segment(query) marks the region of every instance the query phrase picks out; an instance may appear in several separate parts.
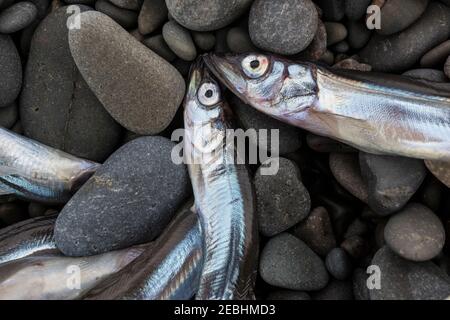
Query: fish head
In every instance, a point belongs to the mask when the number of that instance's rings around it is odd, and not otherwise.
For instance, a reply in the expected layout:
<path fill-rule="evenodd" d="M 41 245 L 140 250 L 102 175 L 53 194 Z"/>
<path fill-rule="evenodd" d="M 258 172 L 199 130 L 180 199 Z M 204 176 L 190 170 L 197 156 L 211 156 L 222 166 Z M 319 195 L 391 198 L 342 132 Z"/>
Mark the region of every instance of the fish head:
<path fill-rule="evenodd" d="M 97 170 L 101 165 L 97 163 L 90 161 L 80 159 L 72 170 L 69 180 L 69 191 L 73 194 L 79 190 L 91 177 Z"/>
<path fill-rule="evenodd" d="M 277 56 L 257 53 L 250 53 L 237 55 L 229 54 L 222 55 L 212 54 L 205 55 L 203 59 L 212 72 L 236 95 L 243 101 L 260 111 L 276 118 L 286 118 L 291 114 L 303 111 L 313 105 L 317 97 L 316 68 L 312 63 L 294 63 Z"/>

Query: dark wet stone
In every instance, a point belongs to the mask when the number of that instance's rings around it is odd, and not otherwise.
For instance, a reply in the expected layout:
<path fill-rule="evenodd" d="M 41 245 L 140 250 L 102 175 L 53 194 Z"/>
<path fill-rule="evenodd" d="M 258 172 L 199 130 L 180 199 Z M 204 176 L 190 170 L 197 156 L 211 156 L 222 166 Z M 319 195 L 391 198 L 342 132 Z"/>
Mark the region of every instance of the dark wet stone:
<path fill-rule="evenodd" d="M 227 53 L 231 50 L 228 47 L 227 40 L 227 36 L 229 28 L 223 28 L 221 29 L 216 31 L 215 34 L 216 41 L 214 49 L 215 54 L 216 53 Z"/>
<path fill-rule="evenodd" d="M 325 25 L 327 33 L 327 42 L 328 46 L 331 46 L 347 38 L 348 32 L 346 28 L 343 24 L 335 22 L 324 22 Z"/>
<path fill-rule="evenodd" d="M 444 71 L 447 77 L 450 78 L 450 56 L 449 56 L 446 61 L 444 68 Z"/>
<path fill-rule="evenodd" d="M 157 35 L 145 39 L 141 42 L 144 44 L 155 53 L 157 54 L 169 62 L 174 60 L 176 57 L 175 53 L 171 50 L 165 41 L 162 35 Z"/>
<path fill-rule="evenodd" d="M 26 135 L 45 144 L 77 156 L 98 161 L 102 161 L 111 154 L 119 141 L 122 129 L 107 112 L 92 92 L 77 69 L 69 49 L 67 19 L 71 16 L 67 12 L 67 7 L 61 7 L 50 14 L 44 19 L 34 34 L 24 79 L 24 87 L 21 95 L 20 108 L 22 122 Z M 90 9 L 87 7 L 81 6 L 82 11 Z"/>
<path fill-rule="evenodd" d="M 360 163 L 362 174 L 368 186 L 369 193 L 368 201 L 369 205 L 374 211 L 383 216 L 388 215 L 402 208 L 416 192 L 422 183 L 426 175 L 425 167 L 423 161 L 415 159 L 391 156 L 374 155 L 360 152 Z"/>
<path fill-rule="evenodd" d="M 264 175 L 260 166 L 255 175 L 254 181 L 257 203 L 257 209 L 259 229 L 264 236 L 273 236 L 288 229 L 307 217 L 309 213 L 311 204 L 309 193 L 303 185 L 301 181 L 300 171 L 296 164 L 290 160 L 283 158 L 274 159 L 279 163 L 279 169 L 276 175 Z M 269 160 L 272 165 L 274 160 Z M 262 167 L 267 166 L 263 162 Z"/>
<path fill-rule="evenodd" d="M 364 47 L 368 42 L 373 32 L 367 28 L 364 22 L 358 21 L 349 21 L 346 25 L 348 33 L 347 40 L 351 48 L 356 49 L 360 49 Z"/>
<path fill-rule="evenodd" d="M 98 0 L 95 4 L 95 9 L 100 12 L 101 12 L 110 17 L 124 28 L 129 29 L 133 28 L 137 25 L 138 15 L 135 11 L 120 8 L 114 5 L 106 0 Z"/>
<path fill-rule="evenodd" d="M 322 207 L 316 207 L 309 215 L 306 219 L 293 228 L 293 232 L 298 238 L 302 240 L 314 251 L 321 256 L 326 256 L 336 245 L 336 241 L 331 223 L 330 218 L 326 209 Z"/>
<path fill-rule="evenodd" d="M 358 268 L 354 270 L 354 271 L 352 279 L 353 285 L 353 293 L 355 300 L 370 300 L 370 292 L 367 286 L 367 281 L 368 275 L 364 269 Z"/>
<path fill-rule="evenodd" d="M 164 0 L 144 0 L 143 4 L 138 17 L 138 27 L 141 34 L 146 35 L 151 33 L 161 26 L 167 19 L 168 11 Z"/>
<path fill-rule="evenodd" d="M 311 298 L 309 294 L 305 292 L 301 291 L 285 290 L 278 290 L 272 292 L 267 296 L 266 300 L 311 300 Z"/>
<path fill-rule="evenodd" d="M 63 209 L 58 217 L 55 227 L 55 240 L 58 248 L 65 254 L 71 256 L 81 256 L 97 254 L 134 245 L 151 241 L 160 234 L 189 195 L 189 178 L 185 165 L 175 165 L 171 159 L 171 152 L 175 144 L 166 138 L 154 136 L 135 139 L 122 147 L 112 155 L 94 175 L 75 195 Z"/>
<path fill-rule="evenodd" d="M 353 259 L 358 260 L 362 258 L 369 253 L 369 245 L 366 240 L 359 236 L 353 236 L 346 239 L 341 243 L 340 247 L 346 251 Z"/>
<path fill-rule="evenodd" d="M 0 82 L 0 107 L 4 107 L 9 105 L 15 101 L 20 91 L 22 83 L 22 64 L 18 52 L 12 39 L 7 35 L 0 35 L 0 75 L 1 73 Z"/>
<path fill-rule="evenodd" d="M 173 20 L 167 22 L 163 27 L 162 33 L 165 41 L 172 51 L 180 58 L 186 61 L 193 61 L 197 56 L 197 51 L 189 31 L 174 21 Z"/>
<path fill-rule="evenodd" d="M 312 294 L 313 300 L 353 300 L 353 293 L 352 282 L 348 281 L 331 280 L 329 284 L 325 288 L 318 292 Z"/>
<path fill-rule="evenodd" d="M 227 36 L 227 44 L 231 51 L 235 53 L 240 53 L 253 52 L 257 51 L 256 47 L 253 44 L 250 38 L 248 31 L 243 27 L 235 27 L 228 30 Z"/>
<path fill-rule="evenodd" d="M 417 203 L 410 203 L 403 210 L 390 218 L 384 230 L 384 235 L 386 243 L 390 249 L 400 256 L 408 260 L 415 261 L 426 261 L 435 258 L 441 251 L 445 242 L 445 231 L 441 221 L 429 208 Z"/>
<path fill-rule="evenodd" d="M 359 218 L 356 218 L 349 226 L 346 231 L 343 237 L 347 239 L 356 236 L 362 236 L 366 235 L 369 231 L 369 227 L 365 221 Z"/>
<path fill-rule="evenodd" d="M 348 42 L 344 40 L 332 46 L 332 50 L 337 53 L 347 53 L 350 49 Z"/>
<path fill-rule="evenodd" d="M 410 70 L 402 74 L 405 76 L 421 80 L 425 80 L 435 82 L 446 82 L 449 80 L 448 79 L 443 71 L 434 69 L 428 69 L 422 68 L 424 69 L 416 69 Z"/>
<path fill-rule="evenodd" d="M 406 260 L 398 256 L 387 247 L 382 247 L 375 255 L 372 261 L 372 265 L 378 266 L 381 272 L 380 285 L 380 289 L 374 289 L 370 290 L 370 294 L 371 300 L 442 300 L 450 296 L 450 278 L 437 266 L 431 262 L 423 262 L 419 263 Z"/>
<path fill-rule="evenodd" d="M 352 263 L 350 257 L 346 252 L 346 251 L 341 248 L 335 248 L 329 252 L 326 257 L 325 262 L 326 267 L 329 273 L 336 279 L 340 280 L 344 280 L 350 276 L 353 268 Z"/>
<path fill-rule="evenodd" d="M 254 44 L 261 49 L 281 54 L 289 55 L 296 54 L 306 49 L 313 39 L 316 33 L 318 26 L 318 15 L 315 5 L 309 0 L 282 0 L 278 1 L 266 0 L 256 0 L 253 4 L 250 12 L 249 21 L 249 30 L 250 36 Z"/>
<path fill-rule="evenodd" d="M 318 0 L 317 3 L 320 7 L 322 10 L 323 14 L 323 18 L 328 21 L 339 21 L 344 17 L 345 11 L 345 0 Z"/>
<path fill-rule="evenodd" d="M 216 43 L 216 38 L 213 32 L 192 32 L 192 36 L 195 43 L 197 47 L 201 50 L 205 51 L 209 51 L 213 49 Z"/>
<path fill-rule="evenodd" d="M 425 160 L 426 167 L 432 172 L 435 177 L 436 177 L 449 188 L 450 188 L 450 163 L 446 162 L 435 161 Z"/>
<path fill-rule="evenodd" d="M 12 127 L 17 121 L 19 112 L 18 113 L 18 108 L 16 103 L 13 103 L 8 106 L 0 108 L 0 126 L 8 129 Z"/>
<path fill-rule="evenodd" d="M 260 260 L 259 271 L 261 276 L 264 281 L 271 285 L 287 289 L 304 291 L 319 290 L 325 287 L 329 279 L 329 277 L 322 261 L 305 243 L 294 236 L 287 233 L 282 233 L 270 239 L 262 251 Z"/>
<path fill-rule="evenodd" d="M 325 26 L 323 22 L 319 18 L 318 22 L 318 26 L 317 31 L 310 45 L 303 51 L 299 55 L 299 57 L 305 59 L 315 61 L 320 59 L 324 55 L 327 50 L 327 34 Z"/>
<path fill-rule="evenodd" d="M 141 7 L 143 3 L 143 0 L 108 0 L 112 3 L 118 7 L 125 9 L 134 10 L 139 10 Z"/>
<path fill-rule="evenodd" d="M 37 17 L 38 11 L 35 5 L 32 2 L 25 1 L 19 2 L 11 6 L 4 10 L 0 14 L 0 33 L 8 34 L 16 32 L 25 28 L 33 22 Z"/>
<path fill-rule="evenodd" d="M 438 65 L 443 64 L 450 55 L 450 40 L 447 40 L 432 49 L 425 54 L 423 56 L 420 61 L 420 65 L 423 67 L 433 67 Z"/>
<path fill-rule="evenodd" d="M 351 20 L 355 21 L 360 19 L 366 14 L 368 6 L 371 4 L 371 0 L 345 0 L 345 14 L 349 20 Z"/>

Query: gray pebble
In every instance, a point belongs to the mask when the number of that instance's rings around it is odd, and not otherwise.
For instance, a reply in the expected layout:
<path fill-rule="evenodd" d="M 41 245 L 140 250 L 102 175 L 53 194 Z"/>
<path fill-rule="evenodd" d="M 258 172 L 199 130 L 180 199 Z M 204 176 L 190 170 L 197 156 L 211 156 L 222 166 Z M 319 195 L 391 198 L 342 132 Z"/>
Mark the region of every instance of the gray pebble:
<path fill-rule="evenodd" d="M 229 28 L 223 28 L 221 29 L 216 31 L 215 33 L 216 43 L 214 48 L 214 52 L 217 53 L 227 53 L 231 50 L 228 47 L 227 40 L 227 36 Z"/>
<path fill-rule="evenodd" d="M 341 281 L 333 279 L 325 288 L 316 293 L 313 293 L 312 296 L 313 300 L 353 300 L 353 291 L 352 282 L 348 281 Z"/>
<path fill-rule="evenodd" d="M 256 47 L 253 44 L 250 38 L 248 31 L 243 27 L 235 27 L 228 30 L 227 36 L 227 44 L 230 49 L 233 53 L 240 53 L 253 52 L 257 51 Z"/>
<path fill-rule="evenodd" d="M 262 250 L 259 267 L 260 274 L 263 280 L 269 284 L 278 287 L 287 289 L 304 291 L 319 290 L 325 287 L 328 282 L 329 277 L 322 261 L 305 243 L 294 236 L 287 233 L 282 233 L 270 239 Z"/>
<path fill-rule="evenodd" d="M 342 69 L 352 70 L 363 71 L 368 72 L 372 70 L 372 68 L 370 65 L 358 62 L 356 59 L 352 58 L 347 58 L 345 59 L 340 61 L 333 65 L 333 68 Z"/>
<path fill-rule="evenodd" d="M 56 222 L 55 229 L 55 239 L 57 247 L 66 255 L 73 256 L 83 256 L 97 254 L 117 249 L 126 248 L 136 244 L 149 242 L 159 235 L 171 220 L 178 209 L 189 195 L 189 178 L 185 165 L 175 165 L 171 159 L 171 152 L 175 144 L 166 138 L 155 136 L 135 139 L 122 147 L 113 154 L 94 175 L 75 195 L 62 210 Z"/>
<path fill-rule="evenodd" d="M 138 27 L 141 34 L 146 35 L 153 32 L 163 24 L 167 19 L 168 11 L 164 0 L 144 0 L 141 10 L 138 17 Z"/>
<path fill-rule="evenodd" d="M 309 0 L 282 0 L 278 1 L 264 0 L 256 0 L 253 4 L 250 12 L 249 21 L 249 30 L 250 36 L 254 44 L 261 49 L 281 54 L 290 55 L 296 54 L 307 48 L 312 41 L 316 33 L 318 26 L 318 15 L 315 5 Z"/>
<path fill-rule="evenodd" d="M 325 25 L 327 33 L 327 42 L 328 46 L 330 46 L 335 44 L 347 38 L 348 33 L 346 28 L 343 24 L 335 22 L 324 22 Z"/>
<path fill-rule="evenodd" d="M 432 67 L 443 64 L 446 60 L 447 58 L 450 54 L 450 40 L 448 40 L 444 42 L 435 47 L 429 51 L 422 57 L 420 61 L 420 65 L 423 67 Z"/>
<path fill-rule="evenodd" d="M 402 211 L 396 214 L 390 218 L 384 230 L 384 235 L 386 243 L 396 254 L 408 260 L 415 261 L 426 261 L 435 258 L 441 251 L 445 242 L 445 231 L 441 221 L 429 208 L 417 203 L 411 203 L 405 207 Z"/>
<path fill-rule="evenodd" d="M 95 9 L 100 12 L 110 17 L 124 28 L 131 29 L 137 25 L 138 15 L 135 11 L 120 8 L 114 5 L 106 0 L 98 0 L 95 4 Z"/>
<path fill-rule="evenodd" d="M 347 239 L 356 236 L 363 236 L 365 235 L 369 232 L 369 228 L 366 222 L 360 219 L 361 218 L 356 218 L 349 226 L 346 231 L 343 238 Z"/>
<path fill-rule="evenodd" d="M 410 70 L 402 74 L 405 76 L 421 80 L 424 80 L 434 82 L 448 82 L 448 79 L 443 71 L 434 69 L 428 69 L 425 68 L 421 69 L 416 69 Z"/>
<path fill-rule="evenodd" d="M 324 55 L 327 50 L 327 35 L 325 25 L 319 18 L 317 31 L 312 41 L 308 47 L 303 51 L 299 54 L 299 58 L 314 61 L 319 60 Z"/>
<path fill-rule="evenodd" d="M 165 41 L 162 35 L 157 35 L 155 36 L 149 37 L 143 40 L 142 43 L 146 45 L 147 47 L 160 56 L 166 60 L 170 62 L 174 60 L 177 57 L 174 53 L 169 47 Z"/>
<path fill-rule="evenodd" d="M 333 45 L 332 50 L 337 53 L 347 53 L 350 49 L 350 47 L 347 41 L 343 40 L 345 41 L 338 42 L 337 44 Z"/>
<path fill-rule="evenodd" d="M 450 163 L 446 162 L 436 161 L 425 160 L 425 164 L 429 171 L 430 170 L 436 178 L 437 178 L 449 188 L 450 188 Z"/>
<path fill-rule="evenodd" d="M 442 300 L 450 296 L 450 278 L 437 266 L 433 263 L 428 261 L 420 263 L 408 261 L 398 256 L 386 246 L 377 251 L 372 261 L 372 265 L 378 266 L 381 272 L 380 283 L 380 288 L 370 290 L 370 296 L 371 300 Z M 376 284 L 376 277 L 372 277 L 372 284 Z"/>
<path fill-rule="evenodd" d="M 340 247 L 346 251 L 354 260 L 358 260 L 361 259 L 366 256 L 369 252 L 369 246 L 366 240 L 359 236 L 353 236 L 344 240 L 340 245 Z"/>
<path fill-rule="evenodd" d="M 254 181 L 257 203 L 257 209 L 259 229 L 264 236 L 273 236 L 286 230 L 306 218 L 310 210 L 311 200 L 308 192 L 301 182 L 300 170 L 295 163 L 290 160 L 283 158 L 279 158 L 269 162 L 278 161 L 279 165 L 279 169 L 276 175 L 265 175 L 261 174 L 261 167 L 266 167 L 266 162 L 258 169 L 255 175 Z"/>
<path fill-rule="evenodd" d="M 0 33 L 8 34 L 16 32 L 25 28 L 33 22 L 37 17 L 38 11 L 36 7 L 32 2 L 25 1 L 23 2 L 19 2 L 11 6 L 4 10 L 0 14 Z"/>
<path fill-rule="evenodd" d="M 335 248 L 330 251 L 326 257 L 325 262 L 326 267 L 328 271 L 335 279 L 342 280 L 346 279 L 351 275 L 352 271 L 352 263 L 350 258 L 348 254 L 341 248 Z"/>
<path fill-rule="evenodd" d="M 198 48 L 203 51 L 209 51 L 213 49 L 216 43 L 216 38 L 213 32 L 192 32 L 192 36 L 195 43 Z"/>
<path fill-rule="evenodd" d="M 352 279 L 353 287 L 353 293 L 355 300 L 370 300 L 370 292 L 367 285 L 367 281 L 368 275 L 364 269 L 358 268 L 354 270 L 354 271 Z"/>
<path fill-rule="evenodd" d="M 420 187 L 426 175 L 426 170 L 423 161 L 415 159 L 391 156 L 374 155 L 360 152 L 360 162 L 362 174 L 365 180 L 368 185 L 369 193 L 368 203 L 371 208 L 380 215 L 384 216 L 392 213 L 402 208 Z"/>
<path fill-rule="evenodd" d="M 16 103 L 13 103 L 8 106 L 0 108 L 0 126 L 8 129 L 12 127 L 17 121 L 19 112 L 18 113 L 18 108 Z"/>
<path fill-rule="evenodd" d="M 316 207 L 309 215 L 306 219 L 293 228 L 293 232 L 298 238 L 302 240 L 314 251 L 321 256 L 325 256 L 336 246 L 336 242 L 330 218 L 326 209 L 322 207 Z"/>
<path fill-rule="evenodd" d="M 136 11 L 140 9 L 142 5 L 143 1 L 144 0 L 108 0 L 115 5 L 120 8 L 132 10 L 134 10 Z"/>
<path fill-rule="evenodd" d="M 447 77 L 450 78 L 450 56 L 449 56 L 446 61 L 444 68 L 444 71 Z"/>
<path fill-rule="evenodd" d="M 351 48 L 356 49 L 360 49 L 364 47 L 367 43 L 369 40 L 372 33 L 372 31 L 368 29 L 364 23 L 365 22 L 357 21 L 349 21 L 346 26 L 347 26 L 348 34 L 347 40 Z"/>
<path fill-rule="evenodd" d="M 117 121 L 128 130 L 141 134 L 156 134 L 162 131 L 169 125 L 182 101 L 185 90 L 185 82 L 179 72 L 166 61 L 139 42 L 106 15 L 92 11 L 82 13 L 83 28 L 70 30 L 69 35 L 70 49 L 78 68 L 86 81 L 103 105 L 113 117 Z"/>
<path fill-rule="evenodd" d="M 267 296 L 266 300 L 311 300 L 311 298 L 309 294 L 305 292 L 301 291 L 285 290 L 278 290 L 272 292 Z"/>
<path fill-rule="evenodd" d="M 328 21 L 339 21 L 344 17 L 345 11 L 345 0 L 316 0 L 317 4 L 319 5 L 322 10 L 324 19 Z"/>
<path fill-rule="evenodd" d="M 8 35 L 0 35 L 0 75 L 1 73 L 0 82 L 0 107 L 4 107 L 13 103 L 16 99 L 21 89 L 22 83 L 22 66 L 19 54 L 13 41 Z"/>
<path fill-rule="evenodd" d="M 371 0 L 345 0 L 345 14 L 348 19 L 354 21 L 356 21 L 360 19 L 366 14 L 368 6 L 371 4 Z"/>
<path fill-rule="evenodd" d="M 188 30 L 183 27 L 176 22 L 172 20 L 167 22 L 163 27 L 162 33 L 165 41 L 174 53 L 180 58 L 186 61 L 193 61 L 197 57 L 197 53 L 195 45 L 190 34 Z"/>
<path fill-rule="evenodd" d="M 307 133 L 306 140 L 308 146 L 313 150 L 317 152 L 329 153 L 333 152 L 337 152 L 341 153 L 346 152 L 355 152 L 355 150 L 351 147 L 332 139 L 325 137 L 319 136 L 311 133 Z"/>

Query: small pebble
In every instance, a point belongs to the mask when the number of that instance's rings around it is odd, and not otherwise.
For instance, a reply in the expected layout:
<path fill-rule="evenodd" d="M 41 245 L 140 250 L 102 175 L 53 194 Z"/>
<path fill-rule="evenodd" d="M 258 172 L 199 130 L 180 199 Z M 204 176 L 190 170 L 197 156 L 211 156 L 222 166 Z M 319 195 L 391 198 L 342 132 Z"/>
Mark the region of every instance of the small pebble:
<path fill-rule="evenodd" d="M 327 33 L 327 42 L 328 46 L 331 46 L 347 38 L 348 33 L 346 28 L 343 24 L 335 22 L 324 22 L 325 25 Z"/>
<path fill-rule="evenodd" d="M 350 48 L 348 42 L 344 40 L 344 41 L 339 42 L 336 44 L 332 46 L 332 50 L 337 53 L 346 53 L 348 52 Z"/>
<path fill-rule="evenodd" d="M 193 61 L 197 56 L 197 51 L 189 31 L 174 21 L 168 21 L 163 27 L 162 33 L 165 41 L 172 51 L 180 58 L 186 61 Z"/>
<path fill-rule="evenodd" d="M 125 9 L 133 10 L 137 10 L 136 11 L 140 9 L 143 3 L 142 0 L 108 0 L 112 3 L 118 7 Z"/>
<path fill-rule="evenodd" d="M 146 35 L 151 33 L 161 26 L 167 19 L 168 11 L 164 0 L 144 0 L 141 10 L 138 17 L 138 27 L 141 34 Z"/>
<path fill-rule="evenodd" d="M 368 244 L 362 237 L 358 236 L 353 236 L 346 239 L 341 243 L 340 247 L 346 251 L 353 259 L 358 260 L 364 257 L 364 256 L 368 254 L 369 249 Z"/>
<path fill-rule="evenodd" d="M 242 27 L 235 27 L 228 30 L 227 36 L 227 44 L 229 48 L 233 53 L 237 53 L 256 52 L 257 50 L 255 46 L 254 46 L 246 29 Z"/>
<path fill-rule="evenodd" d="M 449 188 L 450 188 L 450 163 L 437 161 L 425 160 L 425 164 L 426 166 L 433 174 L 436 177 Z"/>
<path fill-rule="evenodd" d="M 352 58 L 348 58 L 343 60 L 342 60 L 337 63 L 333 66 L 333 68 L 351 70 L 355 70 L 359 71 L 368 72 L 372 70 L 372 68 L 370 65 L 358 62 L 358 61 Z"/>
<path fill-rule="evenodd" d="M 354 270 L 354 271 L 352 279 L 353 285 L 353 293 L 355 300 L 370 300 L 370 292 L 367 286 L 367 281 L 368 275 L 364 269 L 358 268 Z"/>
<path fill-rule="evenodd" d="M 448 40 L 444 42 L 435 47 L 429 51 L 424 55 L 423 56 L 420 61 L 420 65 L 423 67 L 432 67 L 443 64 L 446 60 L 447 58 L 450 54 L 450 40 Z"/>
<path fill-rule="evenodd" d="M 216 43 L 216 38 L 214 34 L 215 33 L 207 32 L 192 32 L 192 35 L 194 42 L 199 49 L 203 51 L 209 51 L 213 49 Z"/>
<path fill-rule="evenodd" d="M 12 39 L 7 35 L 0 35 L 0 75 L 1 73 L 0 82 L 0 107 L 4 107 L 13 103 L 16 99 L 21 89 L 22 81 L 22 66 L 19 54 Z"/>
<path fill-rule="evenodd" d="M 9 129 L 17 122 L 19 114 L 17 105 L 16 103 L 12 103 L 11 105 L 5 107 L 1 107 L 0 110 L 0 126 Z"/>
<path fill-rule="evenodd" d="M 361 237 L 365 235 L 369 232 L 369 228 L 365 221 L 362 220 L 358 217 L 351 223 L 347 229 L 345 235 L 344 233 L 344 238 L 347 239 L 356 236 L 361 236 Z"/>
<path fill-rule="evenodd" d="M 368 29 L 364 23 L 360 21 L 350 21 L 346 24 L 347 32 L 348 30 L 348 35 L 346 39 L 352 49 L 360 49 L 364 47 L 368 42 L 372 34 L 372 31 Z"/>
<path fill-rule="evenodd" d="M 124 28 L 129 29 L 133 28 L 137 25 L 138 15 L 135 11 L 120 8 L 114 5 L 106 0 L 98 0 L 95 4 L 95 9 L 100 12 L 101 12 L 110 17 Z"/>
<path fill-rule="evenodd" d="M 23 2 L 18 2 L 4 10 L 0 14 L 0 33 L 8 34 L 16 32 L 25 28 L 33 22 L 37 17 L 38 11 L 36 7 L 32 2 L 25 1 Z"/>
<path fill-rule="evenodd" d="M 299 57 L 307 60 L 316 61 L 320 59 L 324 55 L 327 50 L 327 35 L 325 25 L 319 18 L 317 31 L 310 45 L 303 51 L 299 55 Z"/>
<path fill-rule="evenodd" d="M 346 252 L 341 248 L 335 248 L 330 251 L 326 257 L 325 262 L 326 267 L 328 271 L 335 279 L 342 280 L 346 279 L 351 275 L 352 271 L 352 263 L 350 258 Z"/>
<path fill-rule="evenodd" d="M 448 78 L 450 78 L 450 56 L 449 56 L 446 61 L 445 63 L 444 70 L 445 73 Z"/>
<path fill-rule="evenodd" d="M 162 35 L 154 35 L 156 36 L 149 37 L 143 40 L 142 43 L 146 45 L 147 47 L 160 56 L 166 60 L 170 62 L 174 60 L 176 57 L 175 53 L 171 50 L 165 41 Z"/>

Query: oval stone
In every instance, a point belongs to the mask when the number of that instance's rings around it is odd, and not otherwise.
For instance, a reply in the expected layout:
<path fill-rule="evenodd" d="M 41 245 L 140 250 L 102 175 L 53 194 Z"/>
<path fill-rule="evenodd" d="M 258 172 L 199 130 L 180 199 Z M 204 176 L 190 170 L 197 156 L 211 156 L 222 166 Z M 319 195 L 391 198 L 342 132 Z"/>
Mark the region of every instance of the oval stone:
<path fill-rule="evenodd" d="M 10 36 L 0 34 L 0 107 L 8 106 L 15 101 L 20 91 L 22 84 L 22 64 L 16 47 Z"/>
<path fill-rule="evenodd" d="M 38 12 L 37 8 L 34 4 L 30 2 L 25 1 L 23 2 L 19 2 L 11 6 L 4 10 L 0 14 L 0 33 L 4 33 L 7 34 L 16 32 L 23 29 L 32 23 L 36 19 Z"/>

